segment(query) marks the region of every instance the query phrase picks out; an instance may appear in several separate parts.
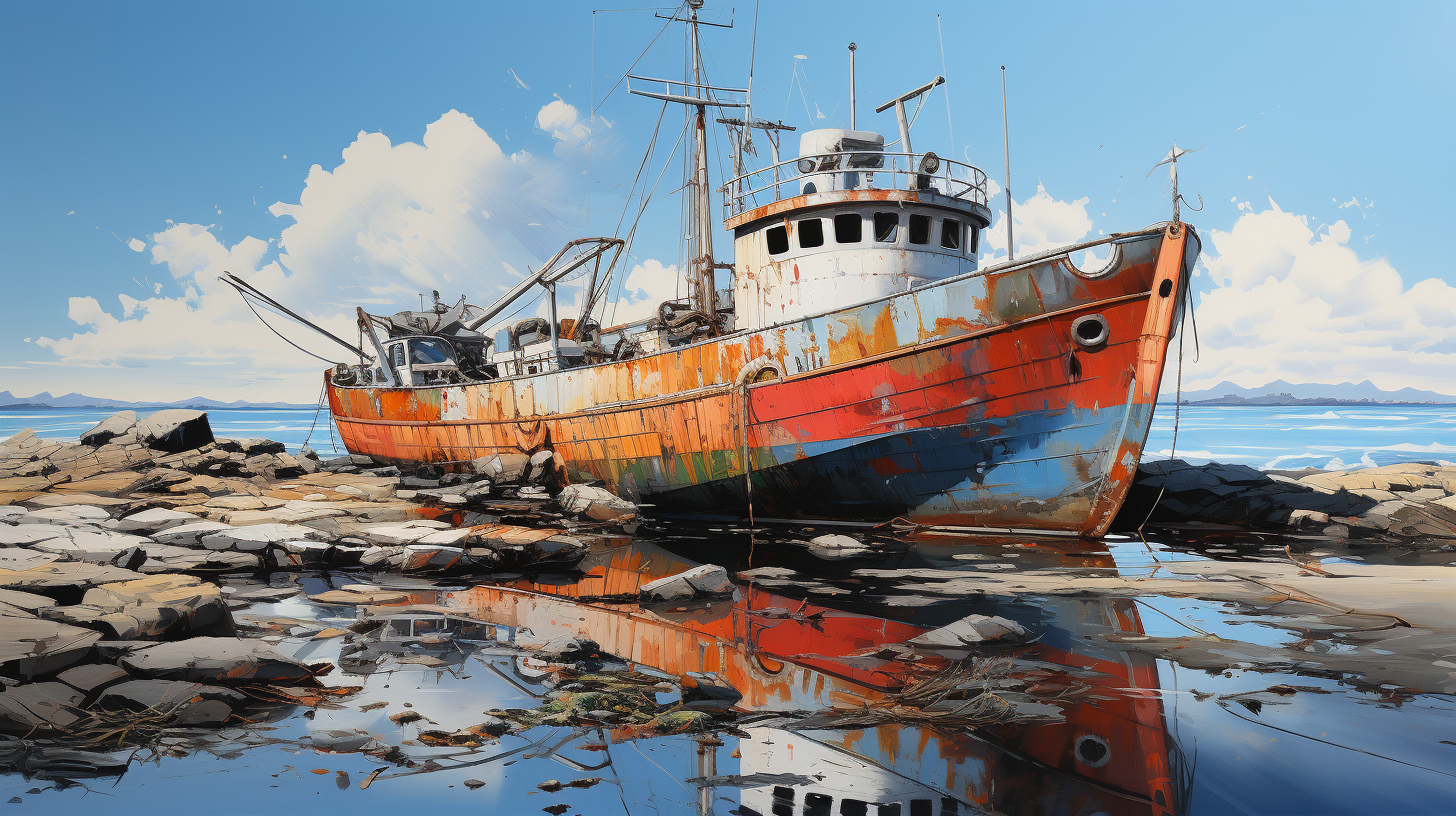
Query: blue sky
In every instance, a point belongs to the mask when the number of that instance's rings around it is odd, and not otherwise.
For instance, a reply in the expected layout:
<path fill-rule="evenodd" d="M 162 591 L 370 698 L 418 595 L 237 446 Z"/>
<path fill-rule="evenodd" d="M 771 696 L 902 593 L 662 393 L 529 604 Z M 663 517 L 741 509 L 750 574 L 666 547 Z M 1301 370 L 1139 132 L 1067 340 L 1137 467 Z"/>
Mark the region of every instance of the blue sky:
<path fill-rule="evenodd" d="M 433 278 L 450 298 L 467 291 L 479 303 L 510 278 L 500 271 L 542 259 L 563 239 L 611 230 L 659 107 L 610 87 L 663 24 L 648 11 L 592 12 L 593 4 L 369 3 L 4 3 L 0 5 L 0 264 L 12 309 L 0 332 L 0 389 L 122 397 L 315 398 L 319 368 L 216 301 L 216 335 L 186 322 L 212 294 L 203 279 L 245 265 L 340 325 L 363 285 L 378 312 L 405 305 Z M 1202 230 L 1210 254 L 1198 284 L 1207 300 L 1209 355 L 1190 381 L 1353 380 L 1432 389 L 1456 380 L 1456 332 L 1446 195 L 1456 184 L 1450 144 L 1456 109 L 1456 4 L 1226 3 L 1206 5 L 905 3 L 767 3 L 760 13 L 755 68 L 755 112 L 801 127 L 847 125 L 846 43 L 858 42 L 860 127 L 892 131 L 892 116 L 871 113 L 879 102 L 944 72 L 950 81 L 930 99 L 914 130 L 916 147 L 968 159 L 1001 180 L 999 64 L 1008 66 L 1014 198 L 1028 202 L 1026 235 L 1049 242 L 1141 227 L 1168 217 L 1167 175 L 1144 176 L 1173 142 L 1200 150 L 1182 163 L 1182 191 L 1205 210 L 1184 215 Z M 425 238 L 451 246 L 455 272 L 428 271 L 429 252 L 417 251 L 397 273 L 343 221 L 372 222 L 371 202 L 400 200 L 401 224 L 459 177 L 475 198 L 504 201 L 513 211 L 464 239 L 438 223 Z M 434 122 L 468 151 L 494 143 L 509 162 L 458 169 L 432 145 L 427 159 L 381 148 L 350 160 L 370 183 L 329 185 L 309 168 L 333 172 L 362 131 L 417 144 Z M 738 2 L 734 30 L 706 30 L 711 79 L 732 86 L 746 82 L 754 4 Z M 677 206 L 665 181 L 635 252 L 645 275 L 676 260 Z M 635 70 L 649 75 L 681 75 L 681 34 L 665 32 Z M 310 226 L 269 206 L 301 203 L 319 213 Z M 704 19 L 728 20 L 728 5 L 709 5 Z M 462 120 L 442 119 L 452 109 L 473 119 L 485 142 Z M 301 227 L 280 251 L 279 237 L 297 220 Z M 591 224 L 583 207 L 591 178 Z"/>

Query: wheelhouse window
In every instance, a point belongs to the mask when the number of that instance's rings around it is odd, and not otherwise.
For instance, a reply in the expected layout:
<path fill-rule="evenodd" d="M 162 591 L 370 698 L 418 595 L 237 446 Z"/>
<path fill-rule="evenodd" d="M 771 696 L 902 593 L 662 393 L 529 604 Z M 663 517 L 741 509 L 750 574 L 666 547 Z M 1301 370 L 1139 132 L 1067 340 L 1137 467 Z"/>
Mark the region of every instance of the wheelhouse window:
<path fill-rule="evenodd" d="M 776 255 L 788 252 L 790 247 L 787 230 L 785 226 L 776 226 L 769 228 L 766 232 L 766 237 L 768 250 L 771 255 Z"/>
<path fill-rule="evenodd" d="M 882 243 L 893 243 L 898 239 L 899 213 L 893 212 L 877 212 L 873 214 L 874 241 Z"/>
<path fill-rule="evenodd" d="M 909 234 L 908 239 L 911 244 L 928 244 L 930 239 L 931 220 L 929 216 L 912 214 L 909 218 Z"/>
<path fill-rule="evenodd" d="M 418 338 L 410 340 L 410 358 L 411 364 L 437 364 L 453 362 L 453 356 L 444 342 L 439 340 Z"/>
<path fill-rule="evenodd" d="M 841 214 L 834 217 L 834 225 L 835 239 L 837 243 L 859 243 L 862 239 L 862 227 L 863 219 L 859 213 Z"/>
<path fill-rule="evenodd" d="M 969 238 L 967 248 L 967 253 L 972 256 L 978 255 L 979 229 L 969 226 L 968 231 Z"/>
<path fill-rule="evenodd" d="M 809 792 L 804 796 L 803 816 L 834 816 L 832 810 L 833 798 L 825 793 Z"/>
<path fill-rule="evenodd" d="M 950 249 L 960 249 L 962 242 L 962 223 L 953 219 L 945 219 L 942 221 L 941 244 L 942 247 Z"/>
<path fill-rule="evenodd" d="M 818 218 L 799 220 L 797 228 L 799 239 L 800 248 L 815 248 L 824 245 L 824 234 L 822 220 Z"/>

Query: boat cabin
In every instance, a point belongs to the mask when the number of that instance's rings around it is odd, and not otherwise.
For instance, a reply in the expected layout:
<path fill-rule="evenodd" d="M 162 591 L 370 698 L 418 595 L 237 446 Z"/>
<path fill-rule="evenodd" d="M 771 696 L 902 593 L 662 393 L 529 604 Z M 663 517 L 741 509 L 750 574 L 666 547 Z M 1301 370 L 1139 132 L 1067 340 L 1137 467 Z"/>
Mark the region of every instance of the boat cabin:
<path fill-rule="evenodd" d="M 884 136 L 868 131 L 821 129 L 803 133 L 797 158 L 745 175 L 725 186 L 726 225 L 734 231 L 735 328 L 755 329 L 897 293 L 976 269 L 981 233 L 990 223 L 985 175 L 979 169 L 930 154 L 885 152 Z M 784 183 L 779 176 L 790 164 L 798 174 Z"/>
<path fill-rule="evenodd" d="M 443 338 L 427 336 L 411 336 L 385 342 L 383 347 L 387 363 L 397 375 L 401 384 L 419 386 L 445 384 L 463 380 L 455 352 L 450 343 Z"/>

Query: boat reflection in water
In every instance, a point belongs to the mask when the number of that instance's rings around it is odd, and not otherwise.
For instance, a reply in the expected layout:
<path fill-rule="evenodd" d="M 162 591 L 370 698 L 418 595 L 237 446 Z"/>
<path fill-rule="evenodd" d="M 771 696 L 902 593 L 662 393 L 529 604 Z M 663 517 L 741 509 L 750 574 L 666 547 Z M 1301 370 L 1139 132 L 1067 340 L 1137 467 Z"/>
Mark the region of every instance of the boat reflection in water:
<path fill-rule="evenodd" d="M 720 778 L 717 740 L 699 740 L 699 811 L 711 812 L 729 787 L 741 790 L 736 814 L 912 816 L 990 811 L 1009 814 L 1174 814 L 1191 772 L 1168 733 L 1153 659 L 1099 648 L 1099 633 L 1142 634 L 1142 626 L 1132 600 L 956 598 L 946 603 L 887 604 L 879 586 L 825 601 L 794 594 L 792 588 L 742 585 L 731 601 L 645 608 L 628 602 L 641 584 L 696 566 L 667 551 L 643 543 L 588 560 L 581 580 L 555 585 L 529 582 L 438 592 L 437 606 L 536 639 L 590 638 L 605 652 L 643 668 L 680 676 L 698 672 L 741 693 L 740 774 Z M 906 686 L 956 667 L 968 650 L 936 653 L 894 646 L 972 613 L 1010 617 L 1032 632 L 1031 642 L 976 650 L 978 657 L 1004 656 L 1010 674 L 989 679 L 1017 689 L 1031 717 L 973 730 L 933 724 L 892 722 L 859 728 L 835 728 L 825 711 L 850 712 L 887 701 Z M 1072 561 L 1061 549 L 1022 548 L 1023 561 Z M 1111 556 L 1075 553 L 1077 566 L 1113 568 Z M 624 729 L 612 732 L 614 741 L 638 736 Z"/>

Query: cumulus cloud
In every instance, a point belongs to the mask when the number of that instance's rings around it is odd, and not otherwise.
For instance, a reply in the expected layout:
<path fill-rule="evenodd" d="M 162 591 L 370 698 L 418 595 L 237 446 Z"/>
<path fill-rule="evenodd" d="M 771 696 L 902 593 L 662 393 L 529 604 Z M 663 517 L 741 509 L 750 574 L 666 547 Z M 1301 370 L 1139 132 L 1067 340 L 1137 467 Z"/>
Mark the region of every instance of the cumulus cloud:
<path fill-rule="evenodd" d="M 1023 201 L 1014 203 L 1012 224 L 1017 258 L 1085 240 L 1092 230 L 1094 224 L 1086 209 L 1089 199 L 1084 197 L 1071 201 L 1058 200 L 1050 196 L 1042 185 L 1038 184 L 1036 193 Z M 990 251 L 982 255 L 982 264 L 1006 260 L 1005 208 L 995 211 L 992 225 L 986 230 L 981 243 L 982 249 Z M 1000 192 L 999 186 L 992 195 Z"/>
<path fill-rule="evenodd" d="M 484 306 L 576 234 L 573 227 L 581 211 L 579 163 L 591 138 L 591 124 L 579 122 L 576 109 L 557 99 L 537 115 L 561 158 L 538 158 L 523 150 L 508 154 L 468 116 L 452 110 L 428 126 L 420 143 L 393 143 L 383 134 L 360 133 L 332 170 L 313 165 L 297 203 L 276 202 L 269 210 L 286 225 L 277 239 L 248 237 L 228 246 L 210 225 L 180 223 L 150 236 L 151 263 L 165 267 L 180 294 L 106 298 L 72 297 L 67 314 L 79 329 L 68 336 L 35 340 L 58 359 L 37 361 L 25 379 L 38 391 L 65 377 L 65 388 L 113 398 L 173 399 L 199 395 L 265 400 L 309 401 L 316 396 L 321 363 L 290 348 L 265 328 L 218 276 L 231 271 L 347 339 L 355 339 L 353 311 L 356 304 L 383 314 L 419 305 L 419 295 L 438 288 L 448 301 L 462 294 Z M 296 342 L 335 360 L 347 360 L 348 352 L 280 318 L 269 320 Z M 126 245 L 146 251 L 148 244 L 135 238 Z"/>
<path fill-rule="evenodd" d="M 1352 230 L 1341 220 L 1323 230 L 1309 228 L 1308 218 L 1283 211 L 1271 198 L 1267 209 L 1241 215 L 1230 230 L 1206 232 L 1202 261 L 1213 289 L 1200 293 L 1195 311 L 1202 354 L 1198 363 L 1185 362 L 1184 387 L 1193 391 L 1227 380 L 1245 387 L 1257 387 L 1278 379 L 1296 382 L 1336 383 L 1368 379 L 1386 391 L 1409 387 L 1451 394 L 1456 379 L 1456 288 L 1434 277 L 1406 286 L 1400 274 L 1384 258 L 1366 259 L 1348 246 Z"/>

